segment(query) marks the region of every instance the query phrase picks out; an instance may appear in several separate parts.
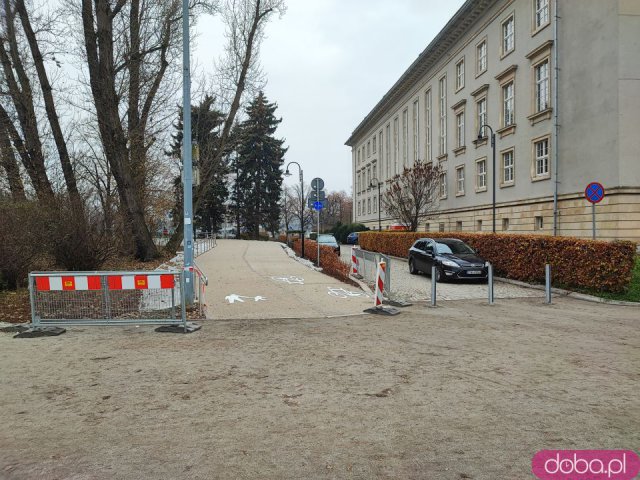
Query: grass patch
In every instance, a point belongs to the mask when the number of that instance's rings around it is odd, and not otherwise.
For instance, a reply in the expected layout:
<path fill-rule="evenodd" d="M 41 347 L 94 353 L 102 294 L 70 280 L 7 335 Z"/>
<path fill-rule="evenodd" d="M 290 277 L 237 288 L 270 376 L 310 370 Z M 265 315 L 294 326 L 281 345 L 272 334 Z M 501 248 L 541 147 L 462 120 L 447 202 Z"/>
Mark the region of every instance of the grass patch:
<path fill-rule="evenodd" d="M 622 293 L 614 293 L 591 291 L 587 293 L 604 298 L 613 300 L 617 300 L 635 302 L 640 302 L 640 256 L 636 256 L 635 261 L 634 268 L 632 272 L 632 278 L 629 284 L 627 291 Z"/>

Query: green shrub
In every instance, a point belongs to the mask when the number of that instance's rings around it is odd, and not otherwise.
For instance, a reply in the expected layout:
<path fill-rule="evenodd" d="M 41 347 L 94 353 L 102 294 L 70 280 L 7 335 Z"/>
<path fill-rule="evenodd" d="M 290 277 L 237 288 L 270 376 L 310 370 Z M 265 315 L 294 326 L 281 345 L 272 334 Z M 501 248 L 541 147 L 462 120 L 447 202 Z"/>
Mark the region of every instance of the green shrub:
<path fill-rule="evenodd" d="M 623 292 L 630 283 L 635 257 L 636 245 L 631 242 L 610 242 L 586 240 L 569 237 L 560 237 L 533 235 L 495 234 L 485 234 L 454 232 L 440 233 L 428 232 L 405 232 L 389 233 L 368 232 L 360 234 L 359 243 L 363 249 L 406 258 L 409 249 L 417 238 L 457 238 L 467 243 L 484 258 L 493 264 L 496 274 L 504 277 L 528 282 L 543 283 L 545 278 L 544 267 L 548 262 L 552 267 L 553 285 L 571 288 L 584 288 L 609 292 Z"/>

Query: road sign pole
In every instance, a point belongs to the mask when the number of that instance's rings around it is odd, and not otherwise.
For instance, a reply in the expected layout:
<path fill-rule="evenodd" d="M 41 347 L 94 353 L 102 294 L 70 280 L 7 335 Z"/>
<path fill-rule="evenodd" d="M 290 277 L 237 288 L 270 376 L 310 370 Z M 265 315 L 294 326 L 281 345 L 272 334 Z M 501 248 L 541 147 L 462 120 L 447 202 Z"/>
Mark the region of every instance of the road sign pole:
<path fill-rule="evenodd" d="M 592 239 L 595 240 L 596 238 L 596 214 L 595 203 L 592 203 Z"/>
<path fill-rule="evenodd" d="M 320 215 L 321 209 L 317 209 L 317 234 L 316 238 L 317 248 L 317 263 L 318 269 L 320 266 L 320 245 L 319 241 L 320 229 Z M 320 195 L 319 182 L 316 182 L 316 197 L 319 201 Z"/>

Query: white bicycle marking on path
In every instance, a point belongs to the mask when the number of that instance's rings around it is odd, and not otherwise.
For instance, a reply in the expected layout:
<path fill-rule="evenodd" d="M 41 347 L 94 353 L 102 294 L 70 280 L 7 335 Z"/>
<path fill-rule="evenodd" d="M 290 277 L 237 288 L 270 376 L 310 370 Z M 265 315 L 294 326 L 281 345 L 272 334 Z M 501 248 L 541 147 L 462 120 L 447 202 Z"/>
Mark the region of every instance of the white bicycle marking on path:
<path fill-rule="evenodd" d="M 304 279 L 300 277 L 294 276 L 282 277 L 272 276 L 271 279 L 277 281 L 283 282 L 288 284 L 291 285 L 295 284 L 304 285 Z"/>
<path fill-rule="evenodd" d="M 328 287 L 328 295 L 333 296 L 340 298 L 350 298 L 365 297 L 369 297 L 369 295 L 363 292 L 357 292 L 346 290 L 344 288 Z"/>
<path fill-rule="evenodd" d="M 246 301 L 243 299 L 253 299 L 255 302 L 268 300 L 265 298 L 267 297 L 257 296 L 253 297 L 249 296 L 243 296 L 235 294 L 231 294 L 231 295 L 225 297 L 225 299 L 228 303 L 233 304 L 236 302 L 243 303 Z"/>

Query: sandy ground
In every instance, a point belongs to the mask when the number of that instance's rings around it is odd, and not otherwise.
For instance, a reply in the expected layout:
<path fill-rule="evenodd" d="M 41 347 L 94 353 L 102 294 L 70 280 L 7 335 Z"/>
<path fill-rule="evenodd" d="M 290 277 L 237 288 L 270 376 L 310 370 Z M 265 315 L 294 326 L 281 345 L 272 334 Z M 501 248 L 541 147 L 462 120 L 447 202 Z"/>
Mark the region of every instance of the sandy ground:
<path fill-rule="evenodd" d="M 536 299 L 512 299 L 490 307 L 479 300 L 447 302 L 435 309 L 415 305 L 396 317 L 364 316 L 314 319 L 205 321 L 202 331 L 190 335 L 158 334 L 149 327 L 74 328 L 58 338 L 14 339 L 7 333 L 0 334 L 0 405 L 0 479 L 129 479 L 330 478 L 531 479 L 530 462 L 536 450 L 552 448 L 637 448 L 640 443 L 640 341 L 638 335 L 639 309 L 557 299 L 551 307 Z"/>

